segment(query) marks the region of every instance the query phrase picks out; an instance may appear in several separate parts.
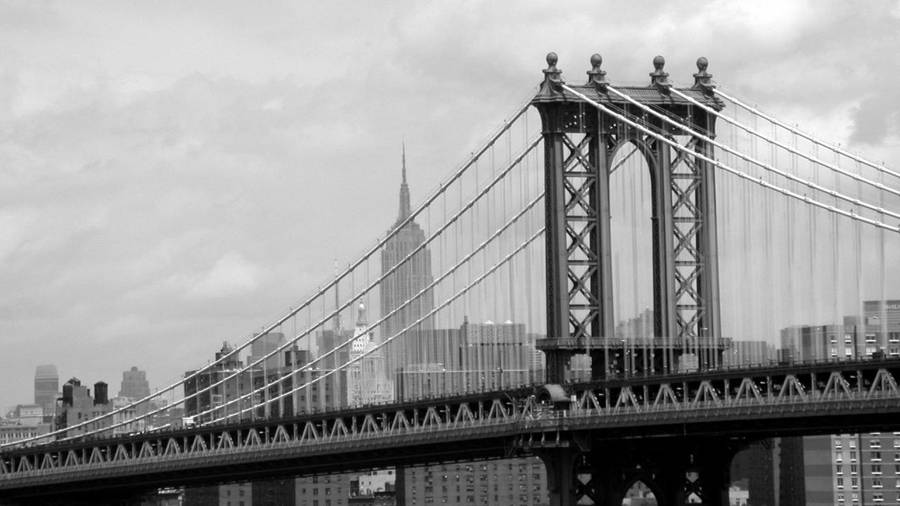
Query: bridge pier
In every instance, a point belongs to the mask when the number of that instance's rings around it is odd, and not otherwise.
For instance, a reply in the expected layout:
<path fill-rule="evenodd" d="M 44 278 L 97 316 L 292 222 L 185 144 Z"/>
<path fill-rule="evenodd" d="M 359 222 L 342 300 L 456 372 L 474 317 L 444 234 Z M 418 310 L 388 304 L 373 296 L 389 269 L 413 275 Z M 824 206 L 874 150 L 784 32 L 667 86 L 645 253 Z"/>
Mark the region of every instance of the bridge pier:
<path fill-rule="evenodd" d="M 575 506 L 578 502 L 576 491 L 576 469 L 577 463 L 582 457 L 582 452 L 578 447 L 564 446 L 556 448 L 545 448 L 536 452 L 545 465 L 550 506 Z"/>
<path fill-rule="evenodd" d="M 676 439 L 647 439 L 617 441 L 593 441 L 588 444 L 571 441 L 555 442 L 534 449 L 534 453 L 540 457 L 546 468 L 551 506 L 569 506 L 588 504 L 600 506 L 620 506 L 630 488 L 639 481 L 653 493 L 659 506 L 682 506 L 686 505 L 727 506 L 731 461 L 740 446 L 724 438 Z"/>

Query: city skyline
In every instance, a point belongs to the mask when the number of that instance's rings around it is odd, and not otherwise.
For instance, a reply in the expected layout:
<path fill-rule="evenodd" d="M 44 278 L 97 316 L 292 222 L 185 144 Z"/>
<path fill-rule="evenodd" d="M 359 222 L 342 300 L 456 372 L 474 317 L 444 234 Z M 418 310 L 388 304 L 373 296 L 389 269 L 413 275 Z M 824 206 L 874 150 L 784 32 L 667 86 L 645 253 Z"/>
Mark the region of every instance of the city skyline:
<path fill-rule="evenodd" d="M 877 2 L 851 8 L 840 3 L 715 7 L 688 12 L 630 5 L 617 14 L 643 30 L 639 41 L 613 29 L 598 37 L 595 26 L 574 21 L 585 14 L 602 19 L 603 11 L 587 5 L 548 17 L 549 6 L 539 5 L 512 12 L 496 7 L 391 6 L 382 12 L 339 13 L 340 8 L 322 7 L 305 17 L 285 6 L 281 16 L 227 6 L 218 17 L 165 5 L 150 12 L 110 9 L 88 10 L 62 4 L 0 4 L 5 52 L 0 58 L 2 110 L 3 207 L 0 211 L 0 281 L 8 288 L 0 301 L 0 337 L 14 362 L 6 364 L 0 406 L 25 402 L 35 365 L 54 362 L 67 378 L 115 382 L 122 370 L 135 363 L 151 375 L 151 387 L 170 382 L 202 362 L 185 363 L 172 357 L 205 357 L 220 341 L 239 342 L 324 280 L 320 270 L 336 257 L 347 262 L 394 218 L 400 142 L 405 136 L 417 195 L 424 195 L 522 98 L 508 93 L 537 83 L 545 52 L 556 49 L 566 78 L 581 82 L 590 52 L 603 52 L 612 82 L 644 82 L 654 54 L 665 54 L 673 80 L 687 82 L 697 55 L 708 55 L 716 80 L 809 129 L 898 167 L 896 119 L 877 100 L 897 101 L 889 87 L 897 56 L 891 46 L 900 10 L 895 2 Z M 304 98 L 338 85 L 354 87 L 343 103 L 327 105 Z M 335 36 L 335 48 L 311 52 L 310 40 L 347 26 L 358 30 L 358 36 Z M 336 226 L 313 218 L 337 195 L 347 201 L 332 212 Z M 783 93 L 785 85 L 801 89 L 818 83 L 816 96 Z M 420 85 L 440 94 L 442 105 L 434 106 L 432 96 L 411 97 Z M 683 25 L 696 27 L 694 41 L 671 36 Z M 430 30 L 445 19 L 455 20 L 459 31 Z M 110 348 L 121 354 L 121 363 L 106 365 Z M 380 19 L 389 29 L 372 28 L 362 19 Z M 481 34 L 477 51 L 466 42 L 471 34 Z M 487 36 L 493 28 L 505 30 L 504 37 Z M 364 203 L 365 212 L 351 210 L 350 203 Z M 130 33 L 140 19 L 148 28 Z M 496 22 L 512 15 L 518 23 Z M 545 37 L 526 37 L 534 29 Z"/>

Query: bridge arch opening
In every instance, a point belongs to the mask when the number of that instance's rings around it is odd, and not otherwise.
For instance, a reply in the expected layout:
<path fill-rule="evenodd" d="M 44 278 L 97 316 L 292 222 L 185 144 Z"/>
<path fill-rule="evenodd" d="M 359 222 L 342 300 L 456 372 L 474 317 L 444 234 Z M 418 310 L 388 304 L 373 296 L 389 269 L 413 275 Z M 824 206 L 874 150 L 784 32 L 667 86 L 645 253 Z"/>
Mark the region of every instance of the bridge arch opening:
<path fill-rule="evenodd" d="M 619 144 L 612 152 L 609 162 L 610 246 L 612 265 L 612 288 L 614 300 L 613 315 L 615 331 L 614 338 L 617 349 L 612 356 L 611 373 L 632 375 L 651 370 L 653 362 L 653 350 L 649 344 L 656 335 L 654 304 L 654 243 L 653 197 L 656 191 L 653 174 L 652 155 L 647 145 L 638 139 L 630 139 Z"/>
<path fill-rule="evenodd" d="M 655 494 L 652 488 L 641 480 L 637 479 L 626 489 L 621 502 L 621 506 L 657 506 L 658 502 Z"/>

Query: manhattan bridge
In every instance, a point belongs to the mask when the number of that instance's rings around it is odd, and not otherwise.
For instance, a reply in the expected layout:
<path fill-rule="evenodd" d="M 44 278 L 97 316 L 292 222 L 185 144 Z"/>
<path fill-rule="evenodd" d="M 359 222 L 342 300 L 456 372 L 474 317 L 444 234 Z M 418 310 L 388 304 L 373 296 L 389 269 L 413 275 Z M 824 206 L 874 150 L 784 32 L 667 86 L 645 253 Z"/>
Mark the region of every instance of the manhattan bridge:
<path fill-rule="evenodd" d="M 544 462 L 551 505 L 619 505 L 630 486 L 639 481 L 652 490 L 659 505 L 727 504 L 730 459 L 749 444 L 770 437 L 889 430 L 900 428 L 900 334 L 888 332 L 886 318 L 864 317 L 863 300 L 900 299 L 900 174 L 760 110 L 715 84 L 702 57 L 689 86 L 679 87 L 669 77 L 663 57 L 654 58 L 648 82 L 619 86 L 598 55 L 590 57 L 586 78 L 564 77 L 552 52 L 538 88 L 418 206 L 411 206 L 404 168 L 399 218 L 386 234 L 324 284 L 238 346 L 223 349 L 214 360 L 144 398 L 46 434 L 0 446 L 0 502 L 35 504 L 89 501 L 93 494 L 125 498 L 135 490 L 530 455 Z M 801 324 L 840 325 L 841 331 L 816 354 L 797 347 L 765 359 L 746 359 L 735 354 L 744 341 L 780 342 L 791 327 Z M 459 330 L 484 321 L 504 322 L 505 332 L 476 336 Z M 345 405 L 318 410 L 317 398 L 336 394 L 346 392 Z M 338 332 L 343 320 L 356 322 L 356 332 Z"/>

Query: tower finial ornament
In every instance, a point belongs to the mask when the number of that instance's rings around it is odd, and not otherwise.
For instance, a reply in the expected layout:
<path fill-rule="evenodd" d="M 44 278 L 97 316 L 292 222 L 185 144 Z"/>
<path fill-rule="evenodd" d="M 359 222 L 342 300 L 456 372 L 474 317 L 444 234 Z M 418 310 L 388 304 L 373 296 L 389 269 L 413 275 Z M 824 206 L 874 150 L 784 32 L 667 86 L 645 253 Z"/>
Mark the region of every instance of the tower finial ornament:
<path fill-rule="evenodd" d="M 602 61 L 602 56 L 596 52 L 595 54 L 591 56 L 590 61 L 592 68 L 587 72 L 588 78 L 587 85 L 593 85 L 598 92 L 606 94 L 608 82 L 606 80 L 606 72 L 601 69 Z"/>
<path fill-rule="evenodd" d="M 556 52 L 549 52 L 546 57 L 548 68 L 543 70 L 544 76 L 544 80 L 541 84 L 537 97 L 545 98 L 565 98 L 561 86 L 566 83 L 561 79 L 561 72 L 556 66 L 558 59 Z"/>
<path fill-rule="evenodd" d="M 707 58 L 701 56 L 696 63 L 699 72 L 693 74 L 695 81 L 693 88 L 701 90 L 708 95 L 714 95 L 714 90 L 716 86 L 715 82 L 712 79 L 712 74 L 707 72 L 708 64 Z"/>
<path fill-rule="evenodd" d="M 650 85 L 657 88 L 660 93 L 669 94 L 669 89 L 673 86 L 668 80 L 669 74 L 664 71 L 665 60 L 663 56 L 658 55 L 653 59 L 654 71 L 650 73 L 651 81 Z"/>

